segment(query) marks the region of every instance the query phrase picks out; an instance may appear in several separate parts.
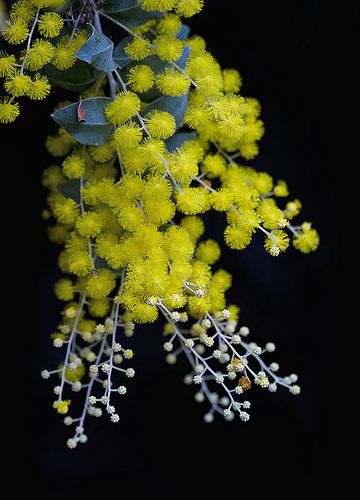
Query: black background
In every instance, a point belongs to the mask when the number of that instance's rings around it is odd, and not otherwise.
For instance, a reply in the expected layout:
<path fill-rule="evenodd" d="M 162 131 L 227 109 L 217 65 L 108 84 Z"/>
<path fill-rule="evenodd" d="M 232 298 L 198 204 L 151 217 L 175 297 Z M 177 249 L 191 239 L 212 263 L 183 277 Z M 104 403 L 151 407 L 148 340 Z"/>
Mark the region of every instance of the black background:
<path fill-rule="evenodd" d="M 11 449 L 15 464 L 29 491 L 82 493 L 89 492 L 118 493 L 146 488 L 149 493 L 173 492 L 186 487 L 192 476 L 196 478 L 195 489 L 200 488 L 205 493 L 221 486 L 225 495 L 238 495 L 244 488 L 255 492 L 263 485 L 273 494 L 321 483 L 325 477 L 333 416 L 326 402 L 330 390 L 328 345 L 336 324 L 338 263 L 341 247 L 336 214 L 340 210 L 335 191 L 340 166 L 344 161 L 344 143 L 339 139 L 345 113 L 351 101 L 351 51 L 355 44 L 355 29 L 358 24 L 358 2 L 294 1 L 206 1 L 204 12 L 189 21 L 193 31 L 207 38 L 209 49 L 224 67 L 238 67 L 244 79 L 243 94 L 256 97 L 261 101 L 266 130 L 259 157 L 251 164 L 287 181 L 292 194 L 303 202 L 303 220 L 312 220 L 320 233 L 322 243 L 317 253 L 305 256 L 292 249 L 275 259 L 264 252 L 260 238 L 241 254 L 224 248 L 223 263 L 235 276 L 230 298 L 242 308 L 242 323 L 250 327 L 254 340 L 262 345 L 270 339 L 278 345 L 275 355 L 283 373 L 297 372 L 300 376 L 302 395 L 295 398 L 286 392 L 271 394 L 266 391 L 253 390 L 250 423 L 216 421 L 211 425 L 203 424 L 202 415 L 207 409 L 193 401 L 194 389 L 181 383 L 187 366 L 181 362 L 172 368 L 164 362 L 161 328 L 158 324 L 139 329 L 134 339 L 136 378 L 129 383 L 128 395 L 118 402 L 121 421 L 116 426 L 103 419 L 89 419 L 87 431 L 89 442 L 72 451 L 66 448 L 65 442 L 70 433 L 52 409 L 52 383 L 39 378 L 40 370 L 56 365 L 58 358 L 47 335 L 57 327 L 59 308 L 51 287 L 59 275 L 56 266 L 58 248 L 47 241 L 45 225 L 38 216 L 45 205 L 45 191 L 40 186 L 41 171 L 51 162 L 43 145 L 45 136 L 57 129 L 48 116 L 59 98 L 56 92 L 42 104 L 22 103 L 23 115 L 13 126 L 1 126 L 1 150 L 9 156 L 2 166 L 12 177 L 6 186 L 13 199 L 7 206 L 10 240 L 6 243 L 10 257 L 18 249 L 16 263 L 20 272 L 17 278 L 11 273 L 12 302 L 17 309 L 10 328 L 12 338 L 19 339 L 20 354 L 11 355 L 12 370 L 19 375 L 16 392 L 8 382 L 6 388 L 11 406 L 10 419 L 17 423 L 11 437 Z M 209 234 L 219 234 L 217 220 L 210 225 Z M 341 93 L 338 86 L 340 79 L 346 82 L 346 93 Z"/>

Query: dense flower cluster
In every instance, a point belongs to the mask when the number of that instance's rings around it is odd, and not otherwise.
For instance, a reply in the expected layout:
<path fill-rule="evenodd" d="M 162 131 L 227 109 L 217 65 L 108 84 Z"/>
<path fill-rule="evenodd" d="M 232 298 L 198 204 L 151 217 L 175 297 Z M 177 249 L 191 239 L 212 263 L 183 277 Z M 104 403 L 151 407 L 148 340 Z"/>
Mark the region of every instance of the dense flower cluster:
<path fill-rule="evenodd" d="M 76 52 L 81 47 L 88 37 L 88 33 L 84 31 L 74 31 L 64 29 L 64 20 L 60 14 L 51 10 L 56 9 L 62 12 L 61 7 L 65 8 L 67 0 L 17 0 L 11 5 L 10 18 L 6 20 L 2 28 L 2 36 L 11 46 L 20 47 L 16 54 L 0 51 L 0 77 L 4 79 L 4 88 L 7 94 L 0 101 L 0 123 L 11 123 L 19 116 L 20 112 L 19 98 L 26 96 L 33 100 L 42 100 L 49 95 L 51 87 L 49 80 L 42 72 L 50 64 L 60 70 L 70 69 L 76 62 Z"/>
<path fill-rule="evenodd" d="M 199 36 L 182 35 L 181 17 L 189 17 L 202 10 L 203 0 L 143 0 L 139 2 L 147 20 L 133 27 L 111 15 L 112 10 L 98 10 L 102 2 L 84 1 L 83 6 L 91 8 L 92 20 L 98 34 L 102 33 L 101 17 L 108 18 L 128 35 L 121 42 L 122 57 L 127 63 L 105 72 L 98 82 L 84 93 L 89 99 L 104 95 L 107 81 L 111 98 L 104 107 L 103 126 L 112 131 L 104 140 L 82 141 L 77 134 L 86 129 L 87 115 L 80 100 L 77 109 L 76 129 L 65 122 L 56 135 L 46 138 L 48 152 L 59 161 L 45 170 L 42 183 L 49 190 L 48 207 L 42 217 L 54 220 L 49 227 L 50 240 L 64 247 L 59 256 L 59 267 L 66 276 L 55 284 L 55 293 L 64 304 L 61 323 L 53 337 L 54 346 L 65 350 L 64 360 L 56 370 L 42 372 L 43 379 L 58 373 L 60 383 L 53 388 L 57 398 L 52 406 L 61 414 L 67 414 L 72 401 L 65 394 L 67 385 L 74 392 L 85 392 L 83 411 L 78 418 L 65 417 L 64 424 L 75 424 L 75 433 L 67 442 L 69 449 L 85 442 L 84 422 L 87 415 L 98 417 L 104 408 L 113 423 L 120 421 L 112 399 L 127 392 L 125 382 L 117 379 L 133 378 L 131 339 L 136 323 L 152 323 L 161 315 L 167 320 L 164 329 L 166 361 L 173 365 L 181 352 L 188 358 L 192 370 L 183 381 L 197 386 L 196 401 L 208 400 L 211 409 L 205 414 L 205 422 L 212 422 L 214 411 L 231 421 L 237 413 L 242 421 L 248 421 L 250 402 L 237 399 L 254 384 L 274 392 L 280 384 L 298 395 L 297 375 L 279 377 L 277 363 L 265 364 L 260 355 L 276 348 L 270 341 L 263 349 L 253 342 L 244 342 L 250 330 L 239 323 L 239 307 L 227 303 L 225 294 L 231 285 L 231 274 L 217 266 L 221 253 L 221 245 L 213 239 L 204 239 L 205 226 L 201 215 L 212 210 L 224 213 L 224 241 L 231 249 L 240 250 L 248 247 L 256 231 L 263 233 L 265 250 L 275 257 L 288 248 L 291 238 L 294 247 L 305 254 L 317 249 L 320 237 L 308 221 L 296 226 L 292 222 L 302 208 L 299 200 L 289 200 L 287 183 L 243 164 L 258 155 L 258 142 L 265 131 L 257 99 L 240 96 L 242 78 L 236 69 L 223 69 L 206 48 L 205 40 Z M 66 35 L 54 44 L 47 39 L 59 35 L 63 21 L 58 12 L 39 12 L 41 7 L 53 7 L 54 1 L 16 1 L 3 35 L 10 44 L 28 41 L 28 50 L 22 56 L 21 68 L 13 55 L 1 54 L 0 75 L 5 77 L 5 87 L 9 95 L 0 107 L 0 119 L 6 123 L 15 118 L 15 97 L 37 95 L 33 85 L 41 85 L 44 77 L 37 73 L 31 78 L 25 71 L 37 71 L 51 61 L 58 69 L 65 69 L 75 62 L 76 52 L 89 36 L 78 30 L 75 15 L 72 36 Z M 36 26 L 41 37 L 32 42 L 29 25 Z M 59 104 L 58 110 L 70 109 L 68 102 Z M 176 133 L 181 124 L 186 132 Z"/>

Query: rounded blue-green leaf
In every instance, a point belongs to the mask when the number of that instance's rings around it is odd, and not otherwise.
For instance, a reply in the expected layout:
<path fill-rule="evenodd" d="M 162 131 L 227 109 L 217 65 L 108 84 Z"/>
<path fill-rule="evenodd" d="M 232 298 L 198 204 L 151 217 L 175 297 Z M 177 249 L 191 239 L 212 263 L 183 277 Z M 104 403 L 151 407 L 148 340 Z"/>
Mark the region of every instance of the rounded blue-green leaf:
<path fill-rule="evenodd" d="M 184 94 L 184 95 L 176 97 L 169 96 L 167 95 L 163 95 L 153 101 L 141 111 L 141 115 L 144 116 L 152 110 L 156 109 L 157 110 L 166 111 L 173 115 L 175 119 L 176 123 L 176 130 L 179 129 L 183 121 L 187 107 L 188 101 L 188 94 Z"/>
<path fill-rule="evenodd" d="M 80 194 L 81 184 L 80 179 L 71 179 L 73 180 L 64 181 L 63 183 L 59 184 L 57 188 L 58 190 L 64 197 L 72 199 L 78 203 L 80 203 Z M 83 179 L 83 186 L 86 184 L 87 180 Z"/>
<path fill-rule="evenodd" d="M 176 37 L 180 40 L 184 40 L 189 37 L 190 32 L 190 28 L 188 25 L 184 24 L 182 24 L 179 32 Z"/>
<path fill-rule="evenodd" d="M 165 142 L 168 152 L 173 152 L 184 144 L 184 142 L 196 139 L 196 133 L 194 132 L 178 132 L 168 139 Z"/>
<path fill-rule="evenodd" d="M 78 108 L 79 104 L 75 103 L 65 107 L 57 111 L 51 115 L 54 120 L 81 144 L 92 145 L 102 145 L 108 141 L 115 127 L 107 121 L 104 114 L 104 110 L 109 103 L 112 102 L 112 98 L 102 97 L 83 99 L 81 106 L 84 111 L 86 116 L 84 121 L 80 123 L 78 116 Z"/>
<path fill-rule="evenodd" d="M 123 39 L 115 48 L 113 54 L 113 58 L 119 68 L 121 68 L 125 66 L 131 62 L 132 58 L 125 53 L 124 48 L 125 47 L 132 41 L 132 37 L 128 36 Z"/>
<path fill-rule="evenodd" d="M 102 11 L 104 14 L 112 19 L 129 27 L 134 27 L 142 24 L 151 19 L 163 17 L 163 13 L 158 11 L 152 12 L 148 12 L 144 11 L 136 0 L 105 0 L 103 6 Z"/>
<path fill-rule="evenodd" d="M 108 72 L 116 69 L 116 65 L 113 59 L 113 53 L 114 45 L 112 41 L 102 33 L 97 30 L 92 26 L 92 35 L 77 52 L 76 55 L 77 59 L 84 61 L 100 71 Z"/>
<path fill-rule="evenodd" d="M 45 74 L 49 79 L 52 85 L 72 91 L 80 93 L 92 86 L 100 76 L 101 72 L 85 63 L 79 60 L 78 59 L 72 67 L 66 70 L 60 70 L 50 64 L 45 67 Z"/>

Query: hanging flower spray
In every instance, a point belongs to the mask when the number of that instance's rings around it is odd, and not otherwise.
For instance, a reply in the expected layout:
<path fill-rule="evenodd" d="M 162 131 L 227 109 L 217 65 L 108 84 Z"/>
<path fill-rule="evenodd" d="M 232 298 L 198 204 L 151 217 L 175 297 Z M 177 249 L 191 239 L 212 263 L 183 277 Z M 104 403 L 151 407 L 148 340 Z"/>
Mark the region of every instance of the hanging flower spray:
<path fill-rule="evenodd" d="M 212 422 L 216 413 L 228 420 L 250 420 L 248 393 L 255 386 L 274 392 L 281 386 L 296 396 L 300 391 L 296 375 L 278 376 L 279 364 L 267 360 L 276 347 L 271 341 L 262 347 L 248 340 L 249 328 L 239 322 L 239 307 L 227 303 L 226 292 L 233 282 L 230 273 L 217 265 L 222 254 L 218 241 L 202 238 L 205 230 L 202 214 L 213 211 L 224 213 L 224 241 L 233 250 L 244 250 L 258 231 L 263 234 L 265 251 L 276 257 L 291 245 L 305 254 L 317 249 L 320 238 L 310 222 L 292 223 L 302 209 L 299 199 L 290 200 L 287 184 L 247 165 L 258 153 L 258 143 L 264 132 L 259 101 L 240 95 L 242 78 L 236 69 L 223 69 L 207 50 L 204 38 L 190 33 L 183 20 L 199 13 L 204 0 L 17 0 L 13 5 L 1 32 L 10 49 L 0 54 L 0 75 L 5 95 L 0 102 L 0 123 L 11 123 L 21 114 L 21 99 L 42 100 L 50 94 L 52 84 L 74 92 L 73 102 L 61 102 L 52 115 L 60 129 L 45 141 L 55 163 L 43 172 L 43 185 L 50 190 L 42 217 L 49 221 L 49 239 L 61 246 L 58 264 L 65 276 L 55 284 L 55 293 L 64 304 L 58 331 L 52 335 L 54 347 L 64 352 L 63 362 L 53 370 L 42 370 L 42 378 L 55 380 L 53 407 L 74 430 L 67 442 L 69 449 L 86 442 L 86 418 L 99 417 L 104 413 L 115 423 L 120 419 L 117 408 L 127 391 L 127 383 L 135 374 L 136 359 L 130 343 L 138 323 L 153 323 L 159 316 L 164 318 L 164 348 L 167 362 L 173 365 L 181 354 L 190 364 L 183 382 L 196 387 L 195 401 L 207 403 L 204 422 Z M 79 415 L 71 415 L 71 401 L 82 397 L 83 405 Z"/>

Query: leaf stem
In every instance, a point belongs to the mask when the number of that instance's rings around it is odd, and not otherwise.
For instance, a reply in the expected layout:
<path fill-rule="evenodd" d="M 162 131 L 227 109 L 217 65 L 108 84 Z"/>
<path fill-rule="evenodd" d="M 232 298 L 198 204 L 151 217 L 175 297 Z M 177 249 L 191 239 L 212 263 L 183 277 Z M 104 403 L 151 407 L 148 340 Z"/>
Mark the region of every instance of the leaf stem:
<path fill-rule="evenodd" d="M 93 9 L 94 17 L 94 23 L 95 27 L 98 31 L 102 33 L 102 28 L 100 20 L 99 12 L 95 3 L 94 0 L 90 0 Z"/>

